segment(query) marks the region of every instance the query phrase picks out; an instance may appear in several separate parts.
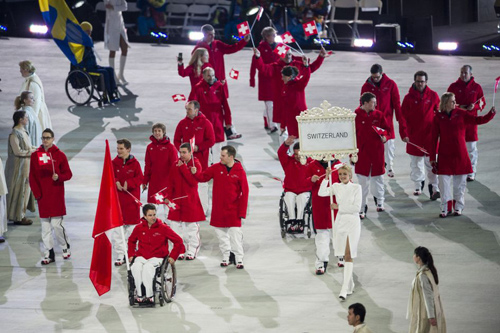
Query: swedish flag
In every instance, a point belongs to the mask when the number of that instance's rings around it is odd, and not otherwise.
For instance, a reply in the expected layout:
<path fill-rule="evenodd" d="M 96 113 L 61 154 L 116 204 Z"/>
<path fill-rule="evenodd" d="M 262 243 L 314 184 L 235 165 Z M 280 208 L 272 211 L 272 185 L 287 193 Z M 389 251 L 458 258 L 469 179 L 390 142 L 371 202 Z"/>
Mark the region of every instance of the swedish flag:
<path fill-rule="evenodd" d="M 93 43 L 90 37 L 83 31 L 75 17 L 64 0 L 39 0 L 40 10 L 55 42 L 73 65 L 79 64 L 82 60 L 84 54 L 85 46 L 93 46 Z"/>

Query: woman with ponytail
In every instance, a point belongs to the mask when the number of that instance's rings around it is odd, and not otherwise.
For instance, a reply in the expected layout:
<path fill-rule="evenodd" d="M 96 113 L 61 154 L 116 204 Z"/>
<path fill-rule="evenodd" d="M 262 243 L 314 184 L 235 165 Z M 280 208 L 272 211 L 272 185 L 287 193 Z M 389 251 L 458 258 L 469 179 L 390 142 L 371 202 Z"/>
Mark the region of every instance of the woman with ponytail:
<path fill-rule="evenodd" d="M 181 57 L 178 57 L 178 74 L 182 77 L 188 76 L 190 79 L 191 87 L 191 91 L 188 99 L 189 101 L 193 100 L 194 96 L 194 89 L 195 85 L 203 79 L 203 70 L 207 67 L 213 67 L 209 62 L 209 54 L 207 49 L 203 48 L 197 48 L 193 53 L 189 62 L 188 66 L 184 68 L 183 62 Z"/>
<path fill-rule="evenodd" d="M 407 316 L 410 320 L 410 324 L 409 333 L 426 333 L 430 332 L 441 333 L 446 333 L 446 324 L 441 302 L 438 285 L 439 282 L 437 270 L 434 264 L 432 255 L 426 247 L 417 247 L 414 251 L 413 259 L 419 268 L 413 281 L 408 306 Z"/>
<path fill-rule="evenodd" d="M 29 138 L 32 146 L 39 147 L 41 144 L 42 129 L 38 118 L 33 108 L 35 101 L 33 93 L 29 91 L 23 91 L 20 96 L 17 96 L 14 103 L 16 110 L 20 110 L 25 111 L 28 118 L 28 123 L 25 128 L 28 133 Z"/>

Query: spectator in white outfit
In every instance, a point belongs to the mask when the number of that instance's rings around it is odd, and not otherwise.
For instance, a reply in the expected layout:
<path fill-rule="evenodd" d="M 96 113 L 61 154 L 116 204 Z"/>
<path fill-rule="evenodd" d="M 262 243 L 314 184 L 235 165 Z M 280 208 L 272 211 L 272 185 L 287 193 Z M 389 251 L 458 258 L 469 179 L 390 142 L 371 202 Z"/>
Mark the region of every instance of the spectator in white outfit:
<path fill-rule="evenodd" d="M 128 84 L 124 76 L 124 70 L 127 58 L 128 48 L 129 47 L 127 35 L 122 14 L 123 11 L 127 11 L 128 5 L 126 0 L 105 0 L 106 15 L 105 30 L 105 48 L 109 50 L 109 66 L 115 69 L 115 73 L 117 73 L 115 66 L 115 58 L 116 52 L 121 48 L 120 67 L 117 76 L 118 80 L 123 86 Z"/>

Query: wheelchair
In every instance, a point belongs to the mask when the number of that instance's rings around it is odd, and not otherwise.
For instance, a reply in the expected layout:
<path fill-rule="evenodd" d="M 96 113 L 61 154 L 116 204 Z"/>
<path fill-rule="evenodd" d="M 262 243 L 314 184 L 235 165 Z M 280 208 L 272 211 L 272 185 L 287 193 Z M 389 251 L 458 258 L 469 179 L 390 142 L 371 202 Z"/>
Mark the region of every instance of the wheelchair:
<path fill-rule="evenodd" d="M 290 227 L 291 227 L 291 223 L 289 222 L 289 218 L 284 199 L 285 195 L 285 192 L 283 192 L 280 198 L 279 207 L 279 220 L 281 231 L 281 237 L 284 239 L 287 233 L 293 234 L 302 233 L 306 232 L 308 238 L 310 238 L 313 230 L 316 235 L 316 230 L 314 227 L 314 223 L 312 211 L 312 196 L 310 196 L 306 205 L 304 209 L 303 221 L 303 225 L 299 225 L 299 231 L 292 231 Z M 294 207 L 296 213 L 296 207 Z"/>
<path fill-rule="evenodd" d="M 166 303 L 171 303 L 176 293 L 176 269 L 175 264 L 169 264 L 167 255 L 163 260 L 161 266 L 157 267 L 153 281 L 153 296 L 155 300 L 154 304 L 144 304 L 144 306 L 154 306 L 158 301 L 161 307 Z M 130 306 L 142 306 L 136 300 L 137 292 L 134 279 L 130 269 L 128 272 L 128 280 L 129 302 Z M 142 290 L 142 294 L 145 295 L 145 291 L 144 286 L 141 285 Z M 134 260 L 132 260 L 131 265 L 132 265 Z"/>
<path fill-rule="evenodd" d="M 104 79 L 100 73 L 86 71 L 73 65 L 71 65 L 70 71 L 66 80 L 65 85 L 66 94 L 72 102 L 79 106 L 85 105 L 91 102 L 92 98 L 97 101 L 99 107 L 102 107 L 104 98 L 103 93 L 105 84 L 104 83 Z"/>

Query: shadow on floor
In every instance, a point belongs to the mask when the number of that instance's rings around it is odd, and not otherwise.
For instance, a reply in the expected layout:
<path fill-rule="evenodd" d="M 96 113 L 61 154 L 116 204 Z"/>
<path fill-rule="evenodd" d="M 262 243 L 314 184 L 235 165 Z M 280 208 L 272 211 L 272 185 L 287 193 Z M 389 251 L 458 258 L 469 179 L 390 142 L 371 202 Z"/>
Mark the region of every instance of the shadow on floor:
<path fill-rule="evenodd" d="M 500 216 L 500 196 L 496 193 L 490 190 L 487 186 L 476 180 L 467 184 L 468 193 L 482 205 L 481 207 L 478 207 L 478 209 L 488 214 L 496 216 Z"/>

